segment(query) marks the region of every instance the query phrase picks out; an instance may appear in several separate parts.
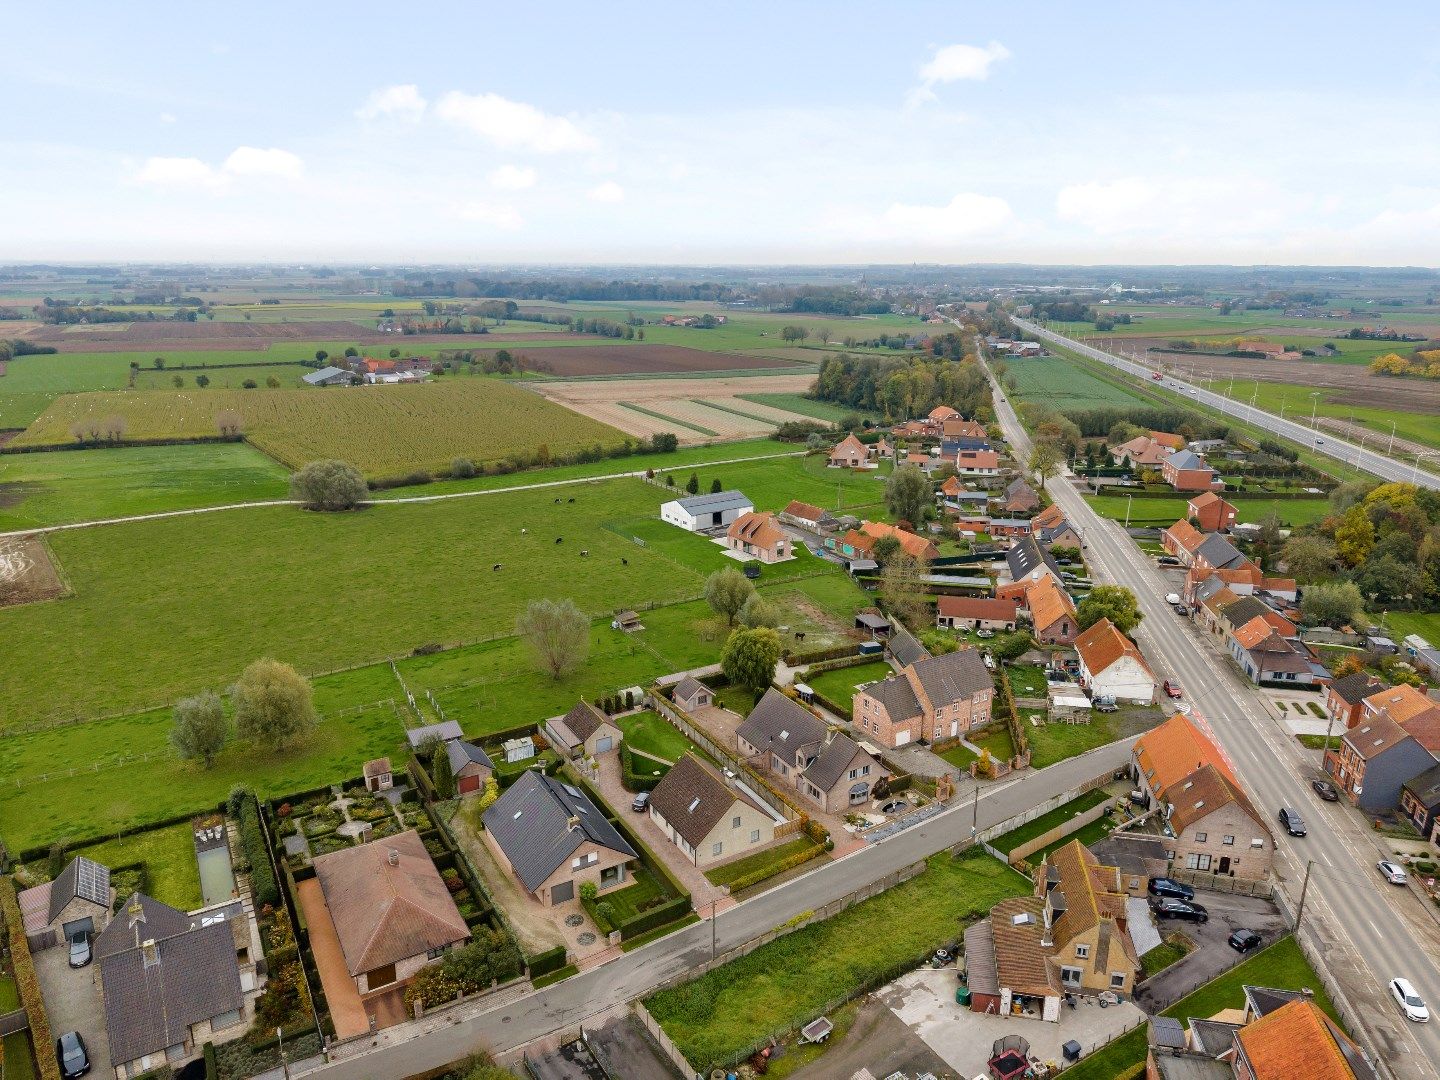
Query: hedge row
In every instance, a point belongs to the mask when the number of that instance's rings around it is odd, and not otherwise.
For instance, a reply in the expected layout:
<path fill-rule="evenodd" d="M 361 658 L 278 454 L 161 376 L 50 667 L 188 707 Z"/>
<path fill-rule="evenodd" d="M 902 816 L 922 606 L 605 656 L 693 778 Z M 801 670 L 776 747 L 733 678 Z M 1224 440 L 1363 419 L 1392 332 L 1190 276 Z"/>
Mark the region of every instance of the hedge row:
<path fill-rule="evenodd" d="M 274 905 L 279 902 L 279 893 L 272 865 L 262 832 L 258 802 L 253 792 L 247 791 L 239 806 L 238 822 L 241 841 L 250 870 L 253 899 L 257 906 Z"/>
<path fill-rule="evenodd" d="M 859 643 L 849 643 L 841 645 L 801 652 L 786 653 L 783 658 L 787 666 L 795 667 L 859 654 Z"/>
<path fill-rule="evenodd" d="M 684 917 L 692 911 L 692 905 L 689 895 L 682 895 L 642 912 L 619 926 L 622 941 L 627 941 Z"/>
<path fill-rule="evenodd" d="M 793 868 L 803 865 L 824 853 L 823 844 L 815 844 L 776 862 L 735 878 L 729 884 L 732 895 Z"/>
<path fill-rule="evenodd" d="M 22 1006 L 26 1012 L 42 1080 L 60 1080 L 60 1071 L 54 1055 L 48 1051 L 54 1046 L 54 1039 L 26 937 L 13 881 L 9 878 L 0 878 L 0 912 L 9 936 L 12 968 Z"/>
<path fill-rule="evenodd" d="M 622 784 L 629 792 L 651 792 L 659 783 L 664 776 L 644 775 L 639 774 L 634 771 L 634 757 L 627 743 L 621 742 L 620 757 L 622 773 Z"/>
<path fill-rule="evenodd" d="M 566 965 L 566 950 L 563 944 L 529 958 L 527 963 L 531 979 L 558 971 Z"/>

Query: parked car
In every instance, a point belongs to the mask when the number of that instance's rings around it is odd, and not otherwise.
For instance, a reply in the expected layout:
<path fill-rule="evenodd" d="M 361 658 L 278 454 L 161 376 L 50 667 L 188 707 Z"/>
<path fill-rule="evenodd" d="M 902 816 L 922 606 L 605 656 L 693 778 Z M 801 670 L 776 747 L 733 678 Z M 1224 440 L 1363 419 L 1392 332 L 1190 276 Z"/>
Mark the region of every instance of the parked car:
<path fill-rule="evenodd" d="M 1280 822 L 1290 836 L 1297 837 L 1303 837 L 1307 835 L 1307 829 L 1302 817 L 1295 809 L 1288 807 L 1282 807 L 1278 815 Z"/>
<path fill-rule="evenodd" d="M 1395 978 L 1390 981 L 1390 990 L 1408 1020 L 1420 1023 L 1429 1022 L 1428 1008 L 1408 980 L 1403 978 Z"/>
<path fill-rule="evenodd" d="M 72 935 L 69 939 L 69 967 L 74 968 L 82 968 L 92 962 L 92 951 L 89 935 L 82 931 Z"/>
<path fill-rule="evenodd" d="M 1093 703 L 1093 709 L 1101 713 L 1113 713 L 1118 711 L 1118 705 L 1112 700 L 1100 700 Z"/>
<path fill-rule="evenodd" d="M 1408 881 L 1405 870 L 1396 863 L 1386 860 L 1382 860 L 1377 863 L 1377 869 L 1388 882 L 1395 885 L 1406 885 Z"/>
<path fill-rule="evenodd" d="M 1242 953 L 1247 952 L 1259 946 L 1262 940 L 1260 935 L 1252 930 L 1240 928 L 1235 930 L 1228 938 L 1228 944 L 1233 948 Z"/>
<path fill-rule="evenodd" d="M 1315 792 L 1323 801 L 1332 802 L 1338 801 L 1339 793 L 1332 783 L 1327 780 L 1321 779 L 1312 781 L 1312 788 Z"/>
<path fill-rule="evenodd" d="M 1152 897 L 1173 898 L 1187 901 L 1193 901 L 1196 891 L 1190 886 L 1169 878 L 1161 877 L 1151 879 L 1148 885 L 1148 892 Z"/>
<path fill-rule="evenodd" d="M 1151 900 L 1152 911 L 1159 918 L 1174 918 L 1202 923 L 1208 921 L 1208 913 L 1204 906 L 1194 902 L 1165 897 L 1157 897 Z"/>
<path fill-rule="evenodd" d="M 632 802 L 631 807 L 632 811 L 639 813 L 645 813 L 648 809 L 650 798 L 650 793 L 646 792 L 641 792 L 636 794 Z"/>
<path fill-rule="evenodd" d="M 1180 685 L 1176 682 L 1167 679 L 1163 683 L 1163 689 L 1166 695 L 1172 699 L 1179 699 L 1183 697 L 1183 691 Z"/>
<path fill-rule="evenodd" d="M 1160 565 L 1173 566 L 1178 566 L 1182 564 L 1178 557 L 1167 555 L 1161 555 L 1157 560 Z"/>
<path fill-rule="evenodd" d="M 1178 603 L 1172 606 L 1176 614 L 1181 616 L 1188 617 L 1189 613 L 1189 610 L 1187 606 L 1183 604 Z"/>
<path fill-rule="evenodd" d="M 56 1055 L 62 1077 L 68 1080 L 84 1076 L 91 1071 L 91 1064 L 84 1041 L 79 1033 L 73 1031 L 61 1035 L 56 1042 Z"/>
<path fill-rule="evenodd" d="M 1166 594 L 1164 599 L 1166 603 L 1172 605 L 1180 603 L 1181 599 L 1178 593 L 1171 592 Z"/>

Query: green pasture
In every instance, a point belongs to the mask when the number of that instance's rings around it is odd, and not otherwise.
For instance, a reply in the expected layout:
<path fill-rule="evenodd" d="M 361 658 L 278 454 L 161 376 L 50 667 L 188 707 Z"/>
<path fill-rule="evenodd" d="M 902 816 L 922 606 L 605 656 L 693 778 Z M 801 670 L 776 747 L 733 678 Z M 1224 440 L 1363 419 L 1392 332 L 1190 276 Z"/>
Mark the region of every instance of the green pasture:
<path fill-rule="evenodd" d="M 1231 391 L 1232 399 L 1245 403 L 1254 402 L 1256 407 L 1279 415 L 1283 407 L 1285 417 L 1302 423 L 1308 420 L 1313 406 L 1318 415 L 1356 422 L 1374 430 L 1378 437 L 1366 441 L 1366 449 L 1385 451 L 1393 423 L 1397 437 L 1440 449 L 1440 426 L 1434 415 L 1421 411 L 1412 412 L 1347 404 L 1342 399 L 1346 390 L 1337 388 L 1322 389 L 1317 400 L 1311 397 L 1314 388 L 1296 384 L 1261 381 L 1236 381 L 1232 388 L 1228 379 L 1208 382 L 1208 388 L 1220 393 Z M 1417 399 L 1415 409 L 1424 410 L 1423 399 Z M 1394 383 L 1403 388 L 1404 380 L 1395 378 Z M 1321 429 L 1317 437 L 1326 438 L 1328 433 Z"/>
<path fill-rule="evenodd" d="M 257 385 L 255 389 L 267 389 L 267 380 L 272 377 L 278 379 L 281 387 L 299 386 L 304 375 L 312 373 L 315 369 L 297 364 L 272 363 L 219 368 L 208 370 L 166 370 L 142 369 L 136 380 L 136 389 L 175 389 L 175 378 L 181 379 L 181 388 L 198 387 L 197 376 L 203 375 L 209 380 L 206 389 L 243 389 L 245 380 L 253 380 Z"/>
<path fill-rule="evenodd" d="M 1086 500 L 1100 515 L 1124 523 L 1129 505 L 1129 521 L 1132 526 L 1167 526 L 1184 517 L 1187 510 L 1188 500 L 1181 496 L 1161 498 L 1128 498 L 1124 495 L 1086 496 Z M 1238 522 L 1243 523 L 1261 523 L 1274 514 L 1283 527 L 1289 528 L 1321 520 L 1330 512 L 1328 499 L 1322 496 L 1300 499 L 1281 499 L 1232 495 L 1225 497 L 1236 506 Z"/>
<path fill-rule="evenodd" d="M 1013 376 L 1016 382 L 1016 394 L 1019 398 L 1048 405 L 1060 411 L 1087 409 L 1112 406 L 1123 407 L 1147 404 L 1146 400 L 1116 384 L 1104 380 L 1065 358 L 1056 356 L 1037 357 L 1010 357 L 1002 360 L 1008 370 L 1007 378 Z"/>

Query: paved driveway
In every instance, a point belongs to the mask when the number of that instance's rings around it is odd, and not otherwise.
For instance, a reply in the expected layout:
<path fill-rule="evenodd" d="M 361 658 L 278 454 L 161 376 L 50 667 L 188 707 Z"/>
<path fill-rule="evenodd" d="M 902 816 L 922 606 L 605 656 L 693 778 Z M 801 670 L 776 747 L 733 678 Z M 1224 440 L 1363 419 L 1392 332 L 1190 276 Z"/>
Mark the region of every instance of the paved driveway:
<path fill-rule="evenodd" d="M 92 1074 L 98 1076 L 114 1075 L 111 1066 L 103 1003 L 97 979 L 97 966 L 93 963 L 79 970 L 68 967 L 68 947 L 62 944 L 35 954 L 34 961 L 37 977 L 52 1030 L 56 1037 L 71 1031 L 78 1031 L 84 1040 L 92 1063 Z M 53 1055 L 54 1046 L 35 1046 L 36 1056 Z"/>
<path fill-rule="evenodd" d="M 1242 960 L 1242 955 L 1228 945 L 1227 939 L 1236 928 L 1255 930 L 1262 938 L 1261 949 L 1287 932 L 1286 923 L 1269 899 L 1197 890 L 1197 900 L 1205 906 L 1210 917 L 1204 924 L 1168 919 L 1156 921 L 1162 936 L 1179 930 L 1199 946 L 1184 959 L 1159 973 L 1136 990 L 1135 1000 L 1148 1011 L 1159 1012 L 1200 985 L 1223 974 Z"/>
<path fill-rule="evenodd" d="M 304 914 L 309 933 L 310 945 L 325 996 L 336 1030 L 336 1037 L 341 1039 L 365 1033 L 369 1028 L 369 1016 L 353 979 L 349 974 L 335 927 L 317 877 L 297 883 L 297 899 Z"/>

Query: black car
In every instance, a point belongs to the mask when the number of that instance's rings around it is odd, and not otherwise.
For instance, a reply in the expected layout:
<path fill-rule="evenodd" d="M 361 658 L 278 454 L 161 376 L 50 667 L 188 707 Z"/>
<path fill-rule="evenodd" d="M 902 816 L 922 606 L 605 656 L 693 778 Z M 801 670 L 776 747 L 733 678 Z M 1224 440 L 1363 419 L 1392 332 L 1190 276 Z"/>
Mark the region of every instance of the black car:
<path fill-rule="evenodd" d="M 1338 791 L 1333 784 L 1326 780 L 1322 779 L 1312 780 L 1312 788 L 1323 801 L 1332 802 L 1338 801 L 1339 797 Z"/>
<path fill-rule="evenodd" d="M 1255 931 L 1241 928 L 1234 931 L 1228 938 L 1228 944 L 1233 948 L 1242 953 L 1247 952 L 1259 946 L 1262 940 L 1260 935 Z"/>
<path fill-rule="evenodd" d="M 1174 918 L 1203 923 L 1208 921 L 1208 912 L 1202 905 L 1177 899 L 1157 897 L 1151 900 L 1151 908 L 1157 918 Z"/>
<path fill-rule="evenodd" d="M 1188 885 L 1166 878 L 1151 878 L 1148 887 L 1148 891 L 1151 896 L 1177 899 L 1188 902 L 1194 900 L 1195 890 Z"/>
<path fill-rule="evenodd" d="M 68 1080 L 84 1076 L 91 1071 L 91 1064 L 85 1044 L 79 1033 L 73 1031 L 62 1035 L 56 1042 L 56 1055 L 62 1077 Z"/>
<path fill-rule="evenodd" d="M 1297 810 L 1289 807 L 1284 807 L 1279 812 L 1279 820 L 1289 835 L 1295 837 L 1305 837 L 1307 833 L 1306 825 Z"/>

